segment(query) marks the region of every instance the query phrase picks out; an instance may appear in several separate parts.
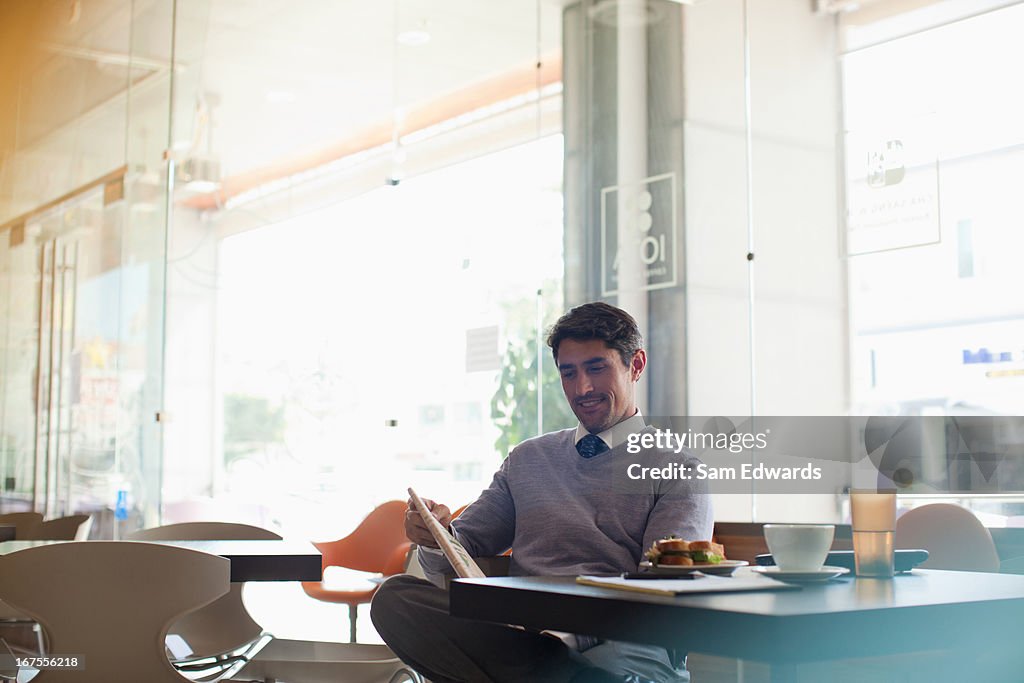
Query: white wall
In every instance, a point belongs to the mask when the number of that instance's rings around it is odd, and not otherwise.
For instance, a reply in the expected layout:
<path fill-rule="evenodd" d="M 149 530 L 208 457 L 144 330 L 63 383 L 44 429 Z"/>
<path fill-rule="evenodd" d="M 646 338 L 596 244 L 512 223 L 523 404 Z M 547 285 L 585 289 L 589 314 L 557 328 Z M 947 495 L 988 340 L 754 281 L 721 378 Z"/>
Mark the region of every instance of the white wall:
<path fill-rule="evenodd" d="M 846 275 L 837 244 L 837 171 L 838 79 L 834 18 L 815 14 L 806 0 L 751 1 L 721 0 L 688 7 L 684 19 L 686 118 L 686 175 L 685 180 L 689 358 L 687 383 L 690 415 L 840 415 L 848 412 Z M 838 513 L 833 496 L 736 495 L 716 500 L 716 518 L 723 520 L 833 519 Z M 744 43 L 744 21 L 749 48 L 750 159 L 748 163 Z M 748 264 L 748 210 L 753 234 L 753 265 Z"/>

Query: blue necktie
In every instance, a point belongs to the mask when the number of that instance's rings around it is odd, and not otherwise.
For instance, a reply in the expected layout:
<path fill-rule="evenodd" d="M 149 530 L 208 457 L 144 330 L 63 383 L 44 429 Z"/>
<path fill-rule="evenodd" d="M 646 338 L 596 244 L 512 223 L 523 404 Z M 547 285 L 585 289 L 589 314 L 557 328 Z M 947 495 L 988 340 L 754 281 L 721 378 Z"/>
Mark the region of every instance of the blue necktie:
<path fill-rule="evenodd" d="M 581 457 L 590 458 L 605 452 L 609 450 L 608 445 L 599 437 L 593 434 L 587 434 L 576 444 L 576 448 Z"/>

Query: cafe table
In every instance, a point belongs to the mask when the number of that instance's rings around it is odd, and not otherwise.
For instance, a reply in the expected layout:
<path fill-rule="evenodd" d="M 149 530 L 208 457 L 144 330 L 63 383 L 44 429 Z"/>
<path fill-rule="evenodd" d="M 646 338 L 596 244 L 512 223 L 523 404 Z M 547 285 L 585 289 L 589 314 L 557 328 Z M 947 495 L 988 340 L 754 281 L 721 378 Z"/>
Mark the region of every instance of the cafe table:
<path fill-rule="evenodd" d="M 909 676 L 893 680 L 922 680 L 912 675 L 923 659 L 887 656 L 918 652 L 923 658 L 941 658 L 949 680 L 1024 680 L 1021 629 L 1024 624 L 1024 576 L 917 569 L 891 579 L 836 579 L 825 583 L 804 585 L 801 590 L 662 596 L 577 584 L 574 577 L 509 577 L 454 580 L 450 590 L 450 613 L 457 617 L 592 635 L 600 638 L 650 643 L 689 652 L 769 664 L 771 681 L 797 681 L 803 664 L 884 658 L 908 669 Z M 752 571 L 744 568 L 736 574 L 750 577 Z"/>
<path fill-rule="evenodd" d="M 286 540 L 176 540 L 172 541 L 146 541 L 196 550 L 224 557 L 230 560 L 230 574 L 232 582 L 258 581 L 319 581 L 322 577 L 322 555 L 310 542 Z M 7 541 L 0 543 L 0 555 L 40 545 L 67 542 L 63 541 Z M 71 541 L 85 543 L 90 541 Z"/>

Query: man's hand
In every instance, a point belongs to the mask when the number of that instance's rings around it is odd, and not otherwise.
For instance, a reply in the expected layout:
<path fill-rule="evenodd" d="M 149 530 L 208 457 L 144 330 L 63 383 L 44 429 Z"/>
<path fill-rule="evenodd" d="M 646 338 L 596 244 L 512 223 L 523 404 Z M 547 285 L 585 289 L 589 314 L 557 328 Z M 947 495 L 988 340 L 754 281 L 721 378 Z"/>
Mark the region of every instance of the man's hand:
<path fill-rule="evenodd" d="M 437 544 L 418 511 L 415 508 L 410 499 L 405 516 L 405 531 L 409 540 L 420 546 L 438 548 Z M 423 499 L 423 502 L 431 513 L 443 527 L 448 528 L 452 518 L 451 513 L 448 507 L 428 499 Z"/>

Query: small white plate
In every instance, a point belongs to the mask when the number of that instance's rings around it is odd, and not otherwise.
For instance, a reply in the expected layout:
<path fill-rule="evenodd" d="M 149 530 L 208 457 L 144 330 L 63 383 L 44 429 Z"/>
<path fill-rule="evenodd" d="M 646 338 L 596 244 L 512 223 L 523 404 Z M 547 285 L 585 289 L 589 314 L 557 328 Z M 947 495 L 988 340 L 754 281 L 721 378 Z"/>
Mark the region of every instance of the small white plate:
<path fill-rule="evenodd" d="M 778 566 L 754 566 L 751 570 L 778 580 L 794 582 L 824 582 L 843 575 L 849 573 L 849 569 L 844 567 L 830 566 L 824 566 L 818 571 L 782 571 Z"/>
<path fill-rule="evenodd" d="M 687 566 L 671 565 L 654 565 L 647 560 L 639 564 L 641 571 L 668 577 L 685 575 L 698 572 L 710 575 L 730 575 L 739 567 L 746 566 L 749 562 L 742 560 L 723 560 L 718 564 L 696 564 Z"/>

